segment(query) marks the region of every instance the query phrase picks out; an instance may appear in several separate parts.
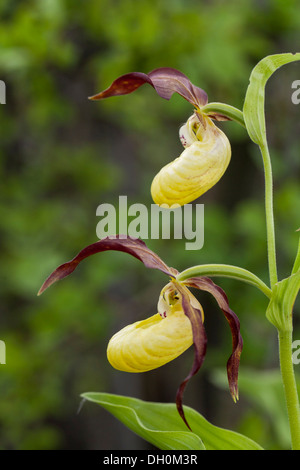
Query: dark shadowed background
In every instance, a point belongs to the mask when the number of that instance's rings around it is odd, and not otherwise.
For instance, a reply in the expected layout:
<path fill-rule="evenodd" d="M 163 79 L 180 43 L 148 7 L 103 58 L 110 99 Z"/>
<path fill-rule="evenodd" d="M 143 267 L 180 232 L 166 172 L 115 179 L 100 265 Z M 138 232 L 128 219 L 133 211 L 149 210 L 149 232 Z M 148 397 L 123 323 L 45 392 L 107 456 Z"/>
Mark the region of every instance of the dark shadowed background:
<path fill-rule="evenodd" d="M 139 375 L 116 372 L 106 361 L 106 346 L 109 339 L 121 327 L 155 313 L 160 291 L 167 281 L 163 274 L 145 269 L 140 262 L 122 253 L 103 253 L 84 262 L 72 276 L 52 287 L 39 298 L 36 294 L 47 275 L 58 265 L 72 258 L 83 247 L 96 241 L 97 207 L 104 202 L 118 205 L 119 195 L 128 195 L 128 203 L 151 204 L 150 184 L 158 170 L 182 151 L 178 136 L 178 128 L 192 113 L 191 106 L 177 95 L 168 102 L 159 98 L 151 87 L 143 86 L 134 94 L 93 103 L 86 98 L 107 87 L 119 75 L 133 71 L 146 72 L 164 66 L 177 68 L 208 93 L 209 101 L 222 101 L 241 109 L 251 70 L 258 61 L 268 54 L 299 51 L 300 11 L 297 0 L 158 1 L 58 0 L 24 1 L 2 0 L 0 8 L 0 79 L 6 83 L 6 104 L 0 106 L 0 174 L 1 306 L 0 337 L 6 344 L 6 364 L 0 366 L 0 448 L 5 449 L 145 449 L 152 448 L 98 406 L 87 402 L 78 413 L 81 393 L 91 391 L 117 393 L 152 401 L 173 402 L 178 385 L 187 374 L 193 361 L 192 348 L 175 361 L 158 370 Z M 226 363 L 231 351 L 230 330 L 215 301 L 206 294 L 196 294 L 204 307 L 208 342 L 207 357 L 199 374 L 189 384 L 183 400 L 215 424 L 243 432 L 269 448 L 288 447 L 285 415 L 271 374 L 278 367 L 276 330 L 264 318 L 268 300 L 252 287 L 235 281 L 217 279 L 228 295 L 231 308 L 239 315 L 244 343 L 241 365 L 240 403 L 234 404 L 224 382 Z M 264 217 L 264 184 L 260 152 L 236 122 L 219 124 L 232 143 L 232 161 L 220 183 L 196 202 L 205 204 L 205 244 L 199 252 L 185 250 L 185 240 L 145 240 L 169 265 L 181 270 L 195 264 L 208 263 L 236 264 L 254 272 L 268 282 Z M 274 170 L 278 257 L 280 277 L 289 276 L 298 243 L 300 194 L 299 121 L 300 106 L 291 103 L 292 81 L 300 79 L 300 65 L 296 63 L 281 68 L 269 81 L 266 93 L 267 128 Z M 296 318 L 294 338 L 300 339 L 299 322 Z"/>

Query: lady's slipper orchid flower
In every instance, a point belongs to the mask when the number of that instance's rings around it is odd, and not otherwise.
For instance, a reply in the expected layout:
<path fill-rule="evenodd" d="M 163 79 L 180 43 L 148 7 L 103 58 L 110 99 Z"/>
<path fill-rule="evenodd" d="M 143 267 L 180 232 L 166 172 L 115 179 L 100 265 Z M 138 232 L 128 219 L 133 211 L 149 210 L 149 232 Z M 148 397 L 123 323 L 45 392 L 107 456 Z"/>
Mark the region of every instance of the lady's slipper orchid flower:
<path fill-rule="evenodd" d="M 151 188 L 152 197 L 155 203 L 159 205 L 164 204 L 171 206 L 175 204 L 183 205 L 194 200 L 203 194 L 218 182 L 227 168 L 231 157 L 231 149 L 230 144 L 225 134 L 214 124 L 210 118 L 202 114 L 195 113 L 179 131 L 180 138 L 185 149 L 180 156 L 170 163 L 163 167 L 153 180 Z"/>
<path fill-rule="evenodd" d="M 195 107 L 195 112 L 181 128 L 179 133 L 181 141 L 185 149 L 178 158 L 163 167 L 154 179 L 151 188 L 152 199 L 159 205 L 164 204 L 171 206 L 175 204 L 183 205 L 196 199 L 217 183 L 226 170 L 231 158 L 231 149 L 229 141 L 224 133 L 215 125 L 211 119 L 220 120 L 228 120 L 227 116 L 216 113 L 205 114 L 200 110 L 209 102 L 205 91 L 193 85 L 185 75 L 173 68 L 159 68 L 147 74 L 134 72 L 124 75 L 115 80 L 109 88 L 98 94 L 91 97 L 92 101 L 114 96 L 128 94 L 134 91 L 146 83 L 150 84 L 162 98 L 169 99 L 176 92 L 189 102 Z"/>
<path fill-rule="evenodd" d="M 182 295 L 175 282 L 171 282 L 164 287 L 160 295 L 157 309 L 158 313 L 145 320 L 139 321 L 124 328 L 113 336 L 108 345 L 107 352 L 107 356 L 110 363 L 116 369 L 128 372 L 145 372 L 159 367 L 171 361 L 180 355 L 193 344 L 193 333 L 190 321 L 184 312 L 182 304 Z M 191 303 L 201 313 L 202 323 L 204 319 L 203 309 L 201 305 L 188 289 L 182 286 Z"/>
<path fill-rule="evenodd" d="M 194 345 L 194 361 L 191 371 L 179 387 L 176 397 L 177 408 L 184 422 L 189 426 L 185 418 L 182 405 L 182 398 L 185 387 L 191 377 L 195 375 L 201 366 L 205 357 L 207 339 L 203 323 L 204 315 L 202 307 L 188 288 L 194 288 L 209 292 L 213 295 L 224 314 L 230 326 L 232 337 L 232 353 L 227 363 L 227 373 L 230 392 L 235 402 L 238 398 L 238 371 L 243 342 L 240 332 L 240 325 L 237 316 L 229 307 L 228 300 L 223 290 L 206 277 L 193 277 L 180 282 L 176 278 L 179 271 L 169 267 L 161 260 L 159 256 L 149 249 L 143 241 L 122 235 L 110 236 L 90 245 L 79 252 L 77 256 L 70 261 L 61 265 L 46 279 L 39 292 L 40 294 L 56 281 L 62 279 L 71 274 L 82 260 L 96 253 L 112 250 L 125 252 L 142 261 L 147 268 L 157 269 L 169 276 L 170 282 L 162 289 L 158 303 L 157 313 L 149 318 L 127 326 L 113 336 L 108 345 L 107 353 L 109 361 L 114 368 L 129 372 L 145 372 L 159 367 L 175 359 L 192 345 Z"/>

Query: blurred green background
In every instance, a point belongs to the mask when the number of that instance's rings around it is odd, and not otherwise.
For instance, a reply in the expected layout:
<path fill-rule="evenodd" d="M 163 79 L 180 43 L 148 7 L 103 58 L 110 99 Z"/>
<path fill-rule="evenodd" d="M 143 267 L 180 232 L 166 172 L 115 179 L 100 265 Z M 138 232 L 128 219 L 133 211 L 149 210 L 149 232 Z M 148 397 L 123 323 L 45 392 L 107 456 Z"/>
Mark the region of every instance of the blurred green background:
<path fill-rule="evenodd" d="M 177 129 L 192 113 L 191 106 L 177 95 L 168 102 L 159 98 L 151 87 L 144 86 L 134 94 L 101 102 L 91 102 L 86 98 L 107 87 L 119 75 L 132 71 L 147 72 L 162 65 L 177 68 L 208 93 L 210 101 L 221 101 L 242 108 L 251 69 L 265 55 L 282 52 L 296 52 L 299 48 L 300 10 L 297 0 L 157 1 L 60 0 L 26 1 L 1 0 L 0 79 L 6 83 L 6 104 L 0 107 L 0 166 L 1 312 L 0 337 L 6 344 L 6 364 L 0 366 L 0 449 L 150 449 L 148 444 L 128 431 L 105 411 L 92 404 L 85 404 L 78 412 L 81 393 L 91 391 L 118 393 L 152 401 L 173 402 L 179 382 L 187 375 L 193 360 L 192 348 L 175 361 L 158 370 L 139 375 L 114 371 L 107 362 L 105 353 L 108 340 L 121 327 L 155 313 L 159 292 L 167 281 L 163 274 L 145 269 L 141 263 L 125 254 L 112 252 L 90 258 L 70 277 L 37 298 L 36 293 L 47 275 L 58 265 L 70 259 L 85 246 L 96 241 L 97 207 L 103 203 L 118 204 L 118 195 L 127 195 L 129 204 L 136 202 L 151 205 L 150 184 L 158 170 L 182 151 Z M 267 299 L 253 287 L 218 278 L 218 283 L 226 290 L 232 308 L 240 317 L 244 346 L 241 363 L 240 402 L 235 406 L 224 383 L 224 372 L 231 348 L 230 330 L 214 300 L 204 293 L 197 296 L 204 306 L 208 339 L 207 357 L 199 374 L 189 384 L 183 400 L 215 424 L 243 432 L 268 448 L 288 448 L 289 440 L 281 387 L 276 371 L 278 366 L 276 330 L 264 319 Z M 236 123 L 220 123 L 232 143 L 232 162 L 219 184 L 196 202 L 205 203 L 205 244 L 200 252 L 185 251 L 185 240 L 145 240 L 168 264 L 180 270 L 195 264 L 220 262 L 239 265 L 254 272 L 268 282 L 264 217 L 264 189 L 262 167 L 258 149 Z M 281 279 L 290 273 L 298 242 L 300 193 L 299 184 L 299 107 L 291 103 L 291 83 L 300 78 L 300 65 L 296 63 L 281 68 L 269 81 L 266 96 L 268 135 L 274 168 L 278 258 Z M 300 338 L 299 320 L 295 314 L 295 340 Z M 299 314 L 299 302 L 294 311 Z"/>

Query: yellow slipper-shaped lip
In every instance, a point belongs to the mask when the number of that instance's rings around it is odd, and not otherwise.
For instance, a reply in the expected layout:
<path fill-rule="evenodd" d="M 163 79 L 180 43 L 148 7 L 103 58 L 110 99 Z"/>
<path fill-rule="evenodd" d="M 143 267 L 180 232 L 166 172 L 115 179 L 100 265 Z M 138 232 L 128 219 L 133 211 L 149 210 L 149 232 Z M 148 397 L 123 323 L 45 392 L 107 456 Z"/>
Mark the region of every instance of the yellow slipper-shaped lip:
<path fill-rule="evenodd" d="M 128 372 L 145 372 L 159 367 L 173 360 L 179 356 L 193 344 L 193 337 L 191 324 L 183 309 L 181 295 L 171 281 L 162 291 L 158 303 L 158 313 L 145 320 L 139 321 L 127 326 L 113 336 L 108 345 L 107 352 L 107 356 L 110 363 L 116 369 Z M 202 312 L 202 318 L 204 318 L 202 307 L 194 296 L 187 290 L 191 303 Z"/>
<path fill-rule="evenodd" d="M 219 181 L 228 167 L 231 157 L 231 147 L 228 139 L 224 133 L 215 125 L 209 117 L 195 113 L 180 130 L 180 137 L 182 144 L 186 147 L 179 157 L 162 168 L 155 177 L 152 183 L 151 190 L 152 197 L 155 203 L 159 205 L 164 204 L 171 206 L 175 204 L 184 205 L 196 199 L 207 191 Z"/>

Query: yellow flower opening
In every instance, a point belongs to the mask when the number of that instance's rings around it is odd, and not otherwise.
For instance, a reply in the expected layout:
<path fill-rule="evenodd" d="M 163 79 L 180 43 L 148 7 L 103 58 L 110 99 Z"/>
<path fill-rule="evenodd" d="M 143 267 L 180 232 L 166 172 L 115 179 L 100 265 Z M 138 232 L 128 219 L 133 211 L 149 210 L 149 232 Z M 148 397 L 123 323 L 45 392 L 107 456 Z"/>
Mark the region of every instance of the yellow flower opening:
<path fill-rule="evenodd" d="M 158 313 L 145 320 L 136 322 L 124 328 L 113 336 L 108 345 L 107 352 L 107 356 L 110 363 L 116 369 L 128 372 L 145 372 L 159 367 L 175 359 L 190 347 L 193 343 L 193 338 L 192 329 L 190 321 L 184 312 L 182 304 L 182 297 L 174 283 L 171 282 L 165 286 L 160 295 L 158 305 Z M 182 286 L 188 294 L 190 302 L 195 308 L 199 309 L 202 315 L 202 321 L 204 318 L 203 310 L 197 299 L 192 295 L 188 289 Z"/>
<path fill-rule="evenodd" d="M 228 139 L 224 133 L 215 125 L 209 117 L 199 113 L 195 113 L 180 130 L 179 134 L 182 143 L 185 149 L 180 156 L 170 163 L 163 167 L 155 177 L 152 183 L 151 190 L 152 197 L 155 203 L 159 205 L 164 204 L 171 206 L 174 204 L 184 205 L 196 199 L 207 191 L 218 182 L 224 173 L 228 166 L 231 158 L 231 147 Z"/>

